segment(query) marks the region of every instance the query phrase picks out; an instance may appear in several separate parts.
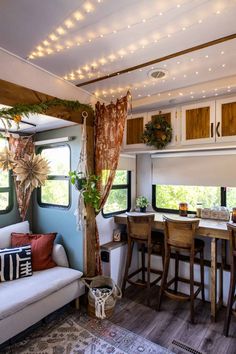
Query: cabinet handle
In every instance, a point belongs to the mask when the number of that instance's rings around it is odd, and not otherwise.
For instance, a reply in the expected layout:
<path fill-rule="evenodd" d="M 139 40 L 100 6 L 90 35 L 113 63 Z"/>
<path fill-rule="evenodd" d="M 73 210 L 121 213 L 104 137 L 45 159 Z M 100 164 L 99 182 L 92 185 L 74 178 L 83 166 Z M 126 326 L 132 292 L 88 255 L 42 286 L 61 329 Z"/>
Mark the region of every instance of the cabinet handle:
<path fill-rule="evenodd" d="M 220 128 L 220 122 L 218 122 L 216 127 L 216 131 L 217 137 L 220 137 L 219 126 Z"/>
<path fill-rule="evenodd" d="M 211 137 L 213 137 L 214 123 L 211 123 Z"/>

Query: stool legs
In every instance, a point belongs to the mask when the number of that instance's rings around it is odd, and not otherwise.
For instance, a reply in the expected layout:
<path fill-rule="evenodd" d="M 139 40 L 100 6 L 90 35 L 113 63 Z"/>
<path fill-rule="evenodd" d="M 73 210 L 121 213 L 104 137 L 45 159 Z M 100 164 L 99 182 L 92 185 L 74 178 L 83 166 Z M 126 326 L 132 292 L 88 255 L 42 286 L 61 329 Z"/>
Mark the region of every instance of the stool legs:
<path fill-rule="evenodd" d="M 236 283 L 236 258 L 233 258 L 232 261 L 231 269 L 230 282 L 230 286 L 228 299 L 226 315 L 224 324 L 224 328 L 223 333 L 226 337 L 228 336 L 229 328 L 231 317 L 231 313 L 234 300 L 234 295 Z"/>
<path fill-rule="evenodd" d="M 190 310 L 191 314 L 190 317 L 191 323 L 194 323 L 194 255 L 191 254 L 190 259 Z"/>
<path fill-rule="evenodd" d="M 126 283 L 128 275 L 128 273 L 131 263 L 133 247 L 132 243 L 129 239 L 128 241 L 128 243 L 127 256 L 125 270 L 123 283 L 122 286 L 122 291 L 123 295 L 124 295 Z"/>
<path fill-rule="evenodd" d="M 174 290 L 176 294 L 178 290 L 178 284 L 179 268 L 179 254 L 180 253 L 176 252 L 175 257 L 175 277 Z"/>
<path fill-rule="evenodd" d="M 205 291 L 204 287 L 205 289 L 204 282 L 204 252 L 203 248 L 200 252 L 200 272 L 201 282 L 201 286 L 202 290 L 201 291 L 202 297 L 202 301 L 206 302 L 205 301 Z"/>
<path fill-rule="evenodd" d="M 142 244 L 141 249 L 141 256 L 142 260 L 141 258 L 142 264 L 142 282 L 145 283 L 145 246 L 146 245 Z"/>
<path fill-rule="evenodd" d="M 158 297 L 157 306 L 157 311 L 161 310 L 160 309 L 162 297 L 167 283 L 168 271 L 169 271 L 170 255 L 170 249 L 168 249 L 165 254 L 165 258 L 164 265 L 163 273 L 162 277 L 161 284 Z"/>

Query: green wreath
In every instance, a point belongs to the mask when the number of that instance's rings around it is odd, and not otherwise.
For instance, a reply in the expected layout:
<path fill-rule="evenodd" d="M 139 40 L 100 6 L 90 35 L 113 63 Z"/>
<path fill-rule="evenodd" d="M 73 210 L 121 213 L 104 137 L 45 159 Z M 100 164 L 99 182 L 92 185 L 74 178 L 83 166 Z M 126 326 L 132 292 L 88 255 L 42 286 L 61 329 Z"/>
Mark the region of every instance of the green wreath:
<path fill-rule="evenodd" d="M 154 146 L 159 149 L 162 149 L 170 142 L 172 138 L 172 128 L 168 121 L 164 118 L 160 116 L 156 117 L 151 121 L 146 124 L 144 132 L 142 136 L 142 140 L 146 145 L 150 146 Z"/>

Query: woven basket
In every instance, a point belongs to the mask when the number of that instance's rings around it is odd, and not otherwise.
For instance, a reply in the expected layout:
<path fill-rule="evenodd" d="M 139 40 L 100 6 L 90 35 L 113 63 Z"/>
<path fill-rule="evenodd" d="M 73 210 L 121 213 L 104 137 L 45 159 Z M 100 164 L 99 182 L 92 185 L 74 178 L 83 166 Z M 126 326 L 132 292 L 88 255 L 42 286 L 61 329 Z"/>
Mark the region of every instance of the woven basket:
<path fill-rule="evenodd" d="M 94 295 L 92 291 L 92 288 L 99 288 L 106 287 L 111 288 L 111 292 L 110 296 L 106 299 L 105 306 L 105 315 L 106 317 L 110 317 L 113 313 L 114 309 L 117 299 L 121 298 L 122 294 L 120 289 L 110 277 L 102 276 L 95 276 L 97 277 L 83 279 L 84 284 L 88 287 L 89 291 L 88 296 L 88 308 L 87 306 L 88 315 L 95 318 L 96 317 L 95 304 L 95 300 Z M 87 282 L 89 281 L 90 283 Z"/>
<path fill-rule="evenodd" d="M 92 304 L 88 303 L 87 309 L 87 313 L 90 317 L 95 318 L 96 318 L 95 309 L 95 308 Z M 112 316 L 114 311 L 115 305 L 115 303 L 113 307 L 109 309 L 105 307 L 105 312 L 106 318 L 108 318 Z"/>

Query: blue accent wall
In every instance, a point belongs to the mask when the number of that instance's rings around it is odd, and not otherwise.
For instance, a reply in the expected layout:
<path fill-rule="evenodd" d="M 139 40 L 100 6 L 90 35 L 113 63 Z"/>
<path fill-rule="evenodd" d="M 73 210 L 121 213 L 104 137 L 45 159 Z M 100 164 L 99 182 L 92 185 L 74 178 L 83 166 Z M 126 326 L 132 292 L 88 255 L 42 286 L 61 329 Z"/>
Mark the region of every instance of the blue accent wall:
<path fill-rule="evenodd" d="M 77 207 L 78 197 L 78 191 L 71 185 L 71 205 L 69 209 L 63 209 L 52 207 L 40 207 L 37 202 L 37 196 L 35 191 L 32 201 L 32 210 L 33 232 L 38 233 L 56 232 L 59 234 L 58 241 L 64 245 L 69 259 L 70 265 L 73 269 L 83 270 L 83 235 L 82 231 L 76 231 L 76 219 L 74 213 Z M 66 143 L 70 146 L 71 152 L 71 168 L 72 170 L 76 169 L 78 163 L 81 147 L 81 141 L 82 125 L 76 125 L 70 127 L 39 133 L 36 140 L 43 140 L 64 137 L 73 137 L 73 140 Z"/>
<path fill-rule="evenodd" d="M 15 187 L 13 187 L 14 191 L 13 205 L 13 209 L 9 212 L 8 213 L 0 214 L 0 228 L 6 226 L 10 225 L 21 221 L 17 206 L 16 199 L 15 191 Z M 13 184 L 13 181 L 12 182 Z"/>

